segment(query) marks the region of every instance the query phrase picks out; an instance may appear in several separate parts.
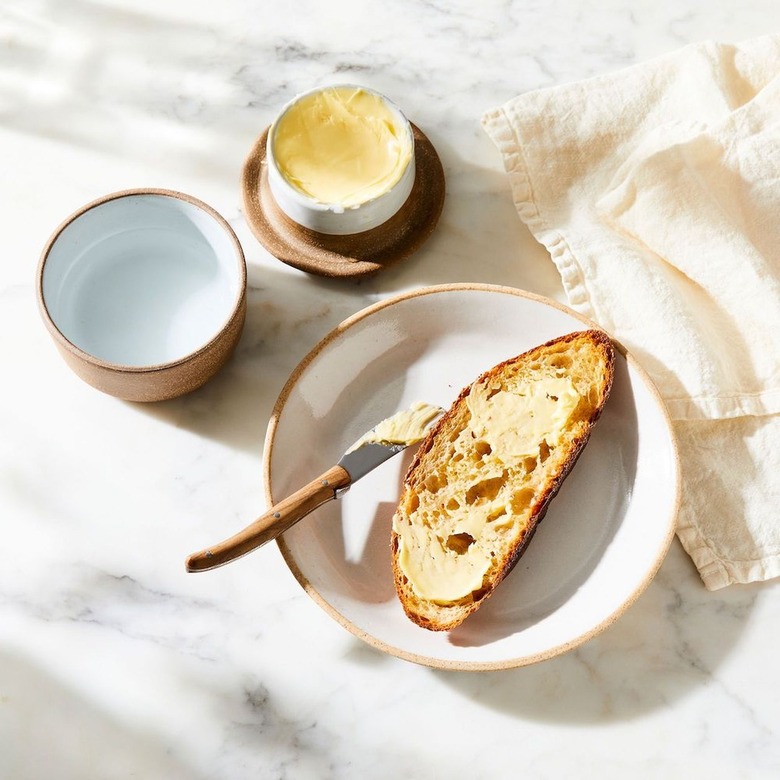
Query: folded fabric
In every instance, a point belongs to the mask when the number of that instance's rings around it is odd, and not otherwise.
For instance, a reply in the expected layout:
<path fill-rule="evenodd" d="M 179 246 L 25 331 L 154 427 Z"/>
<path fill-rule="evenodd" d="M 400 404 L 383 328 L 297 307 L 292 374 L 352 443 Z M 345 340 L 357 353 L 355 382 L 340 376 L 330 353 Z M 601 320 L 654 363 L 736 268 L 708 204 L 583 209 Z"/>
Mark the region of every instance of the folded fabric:
<path fill-rule="evenodd" d="M 484 116 L 483 124 L 501 152 L 519 214 L 550 254 L 560 273 L 570 305 L 596 321 L 631 350 L 655 380 L 675 423 L 684 477 L 678 535 L 710 588 L 780 576 L 780 337 L 780 95 L 780 37 L 770 36 L 738 45 L 701 43 L 614 74 L 522 95 Z"/>

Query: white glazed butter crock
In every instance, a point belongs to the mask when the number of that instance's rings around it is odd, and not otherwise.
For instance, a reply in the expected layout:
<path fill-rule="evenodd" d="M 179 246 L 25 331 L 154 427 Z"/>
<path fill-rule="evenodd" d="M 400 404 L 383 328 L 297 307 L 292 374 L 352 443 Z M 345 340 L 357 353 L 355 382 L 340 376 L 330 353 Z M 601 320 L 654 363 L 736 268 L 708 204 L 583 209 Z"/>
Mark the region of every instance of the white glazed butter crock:
<path fill-rule="evenodd" d="M 411 194 L 415 179 L 414 140 L 411 125 L 399 108 L 387 98 L 376 91 L 360 86 L 348 84 L 337 84 L 311 90 L 297 96 L 284 107 L 270 129 L 267 138 L 266 156 L 269 188 L 276 203 L 283 213 L 300 226 L 320 233 L 334 235 L 346 235 L 368 231 L 385 223 L 397 213 Z M 349 89 L 360 90 L 379 99 L 393 116 L 396 125 L 409 145 L 408 161 L 396 182 L 381 194 L 352 206 L 323 202 L 304 193 L 287 179 L 276 160 L 274 148 L 276 131 L 282 118 L 304 99 L 323 91 Z"/>

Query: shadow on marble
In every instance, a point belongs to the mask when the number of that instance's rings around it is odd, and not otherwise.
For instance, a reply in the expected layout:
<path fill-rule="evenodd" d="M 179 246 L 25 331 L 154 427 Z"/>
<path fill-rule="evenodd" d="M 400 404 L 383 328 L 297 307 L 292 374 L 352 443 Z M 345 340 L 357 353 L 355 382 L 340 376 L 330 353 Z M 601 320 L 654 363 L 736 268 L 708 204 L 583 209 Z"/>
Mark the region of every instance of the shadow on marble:
<path fill-rule="evenodd" d="M 173 755 L 170 747 L 160 735 L 122 722 L 27 658 L 7 649 L 0 651 L 0 763 L 0 774 L 7 778 L 58 778 L 62 780 L 101 780 L 107 777 L 136 776 L 151 780 L 203 780 L 207 777 Z"/>
<path fill-rule="evenodd" d="M 303 357 L 333 328 L 364 305 L 355 291 L 355 284 L 345 287 L 330 280 L 313 278 L 298 273 L 292 274 L 250 264 L 248 270 L 247 315 L 244 331 L 234 354 L 222 370 L 201 388 L 183 397 L 158 403 L 132 404 L 133 408 L 177 427 L 185 428 L 199 435 L 221 442 L 229 447 L 261 455 L 268 423 L 276 401 L 287 379 Z"/>
<path fill-rule="evenodd" d="M 632 720 L 659 709 L 665 709 L 713 681 L 717 669 L 737 646 L 761 590 L 761 586 L 740 586 L 715 593 L 705 590 L 689 558 L 676 541 L 656 578 L 639 600 L 610 628 L 576 650 L 543 663 L 507 671 L 478 674 L 433 672 L 441 681 L 475 703 L 523 720 L 574 725 Z"/>
<path fill-rule="evenodd" d="M 273 112 L 288 99 L 288 68 L 279 63 L 271 75 L 260 64 L 275 59 L 273 38 L 253 40 L 218 25 L 196 20 L 192 15 L 176 19 L 164 11 L 132 10 L 89 0 L 46 0 L 23 12 L 9 11 L 3 22 L 13 45 L 0 52 L 0 64 L 7 76 L 0 86 L 0 125 L 19 132 L 69 144 L 90 151 L 102 151 L 142 163 L 164 160 L 167 170 L 197 170 L 201 176 L 232 185 L 249 145 L 273 116 Z M 306 70 L 306 63 L 297 63 L 298 70 Z"/>
<path fill-rule="evenodd" d="M 463 156 L 464 151 L 453 146 L 437 133 L 430 133 L 443 162 L 447 182 L 447 193 L 440 222 L 432 236 L 416 255 L 384 272 L 380 282 L 384 290 L 392 291 L 421 286 L 459 282 L 470 282 L 511 286 L 558 300 L 564 300 L 560 277 L 546 249 L 539 244 L 519 217 L 513 202 L 508 177 L 498 168 L 485 167 Z M 486 146 L 485 155 L 489 158 L 494 148 L 486 135 L 476 143 Z M 500 160 L 495 152 L 497 167 Z M 478 126 L 476 132 L 483 133 Z"/>

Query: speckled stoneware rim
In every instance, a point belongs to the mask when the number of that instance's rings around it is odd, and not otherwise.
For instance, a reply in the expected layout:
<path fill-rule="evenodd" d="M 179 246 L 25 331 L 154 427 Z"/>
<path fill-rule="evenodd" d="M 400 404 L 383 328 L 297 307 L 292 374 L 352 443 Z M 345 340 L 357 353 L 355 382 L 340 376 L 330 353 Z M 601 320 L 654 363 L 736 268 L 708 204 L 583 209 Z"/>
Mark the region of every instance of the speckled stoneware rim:
<path fill-rule="evenodd" d="M 178 191 L 161 188 L 135 188 L 114 192 L 101 197 L 85 205 L 66 218 L 55 230 L 44 247 L 37 267 L 36 292 L 39 308 L 47 329 L 58 345 L 85 363 L 117 373 L 132 374 L 149 374 L 166 370 L 189 362 L 212 349 L 223 337 L 237 319 L 243 316 L 243 302 L 246 294 L 247 272 L 244 253 L 236 234 L 225 218 L 209 205 L 194 197 Z M 44 273 L 47 260 L 53 247 L 66 228 L 92 209 L 118 199 L 137 196 L 158 196 L 176 199 L 189 203 L 210 216 L 226 233 L 234 250 L 237 263 L 238 279 L 237 293 L 227 317 L 208 341 L 196 349 L 173 360 L 155 364 L 132 366 L 106 360 L 86 352 L 67 338 L 60 330 L 49 313 L 43 291 Z"/>
<path fill-rule="evenodd" d="M 357 637 L 384 653 L 431 668 L 454 671 L 493 671 L 510 669 L 542 662 L 571 651 L 597 636 L 617 621 L 636 601 L 646 589 L 661 567 L 674 538 L 681 497 L 681 475 L 679 453 L 671 419 L 662 398 L 650 377 L 627 350 L 613 339 L 615 346 L 655 400 L 666 426 L 671 447 L 675 474 L 672 509 L 667 520 L 666 532 L 655 559 L 633 591 L 614 612 L 591 629 L 567 642 L 550 648 L 543 652 L 520 657 L 487 662 L 454 661 L 426 656 L 410 652 L 380 640 L 354 624 L 329 603 L 309 581 L 298 565 L 282 535 L 276 542 L 289 568 L 306 593 L 338 623 Z M 304 371 L 323 349 L 358 323 L 383 309 L 407 299 L 456 291 L 471 291 L 492 292 L 513 295 L 553 307 L 577 319 L 589 328 L 603 329 L 596 323 L 561 303 L 529 292 L 505 286 L 473 283 L 456 283 L 421 288 L 389 298 L 367 307 L 346 319 L 323 338 L 303 359 L 294 370 L 281 392 L 272 412 L 267 431 L 263 464 L 263 472 L 266 497 L 270 507 L 274 502 L 271 486 L 271 463 L 276 432 L 282 410 Z"/>

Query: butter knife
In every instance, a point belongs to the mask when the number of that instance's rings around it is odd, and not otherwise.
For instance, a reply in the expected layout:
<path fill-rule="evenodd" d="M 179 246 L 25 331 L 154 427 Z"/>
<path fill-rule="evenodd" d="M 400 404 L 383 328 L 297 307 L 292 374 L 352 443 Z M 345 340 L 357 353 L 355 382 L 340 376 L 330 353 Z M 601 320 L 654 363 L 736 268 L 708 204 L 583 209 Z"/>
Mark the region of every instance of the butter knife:
<path fill-rule="evenodd" d="M 444 412 L 441 408 L 421 402 L 380 422 L 346 451 L 337 464 L 269 509 L 249 526 L 222 542 L 190 555 L 186 561 L 186 571 L 195 572 L 211 570 L 238 558 L 276 538 L 318 507 L 343 495 L 351 485 L 386 461 L 422 439 L 430 426 Z"/>

